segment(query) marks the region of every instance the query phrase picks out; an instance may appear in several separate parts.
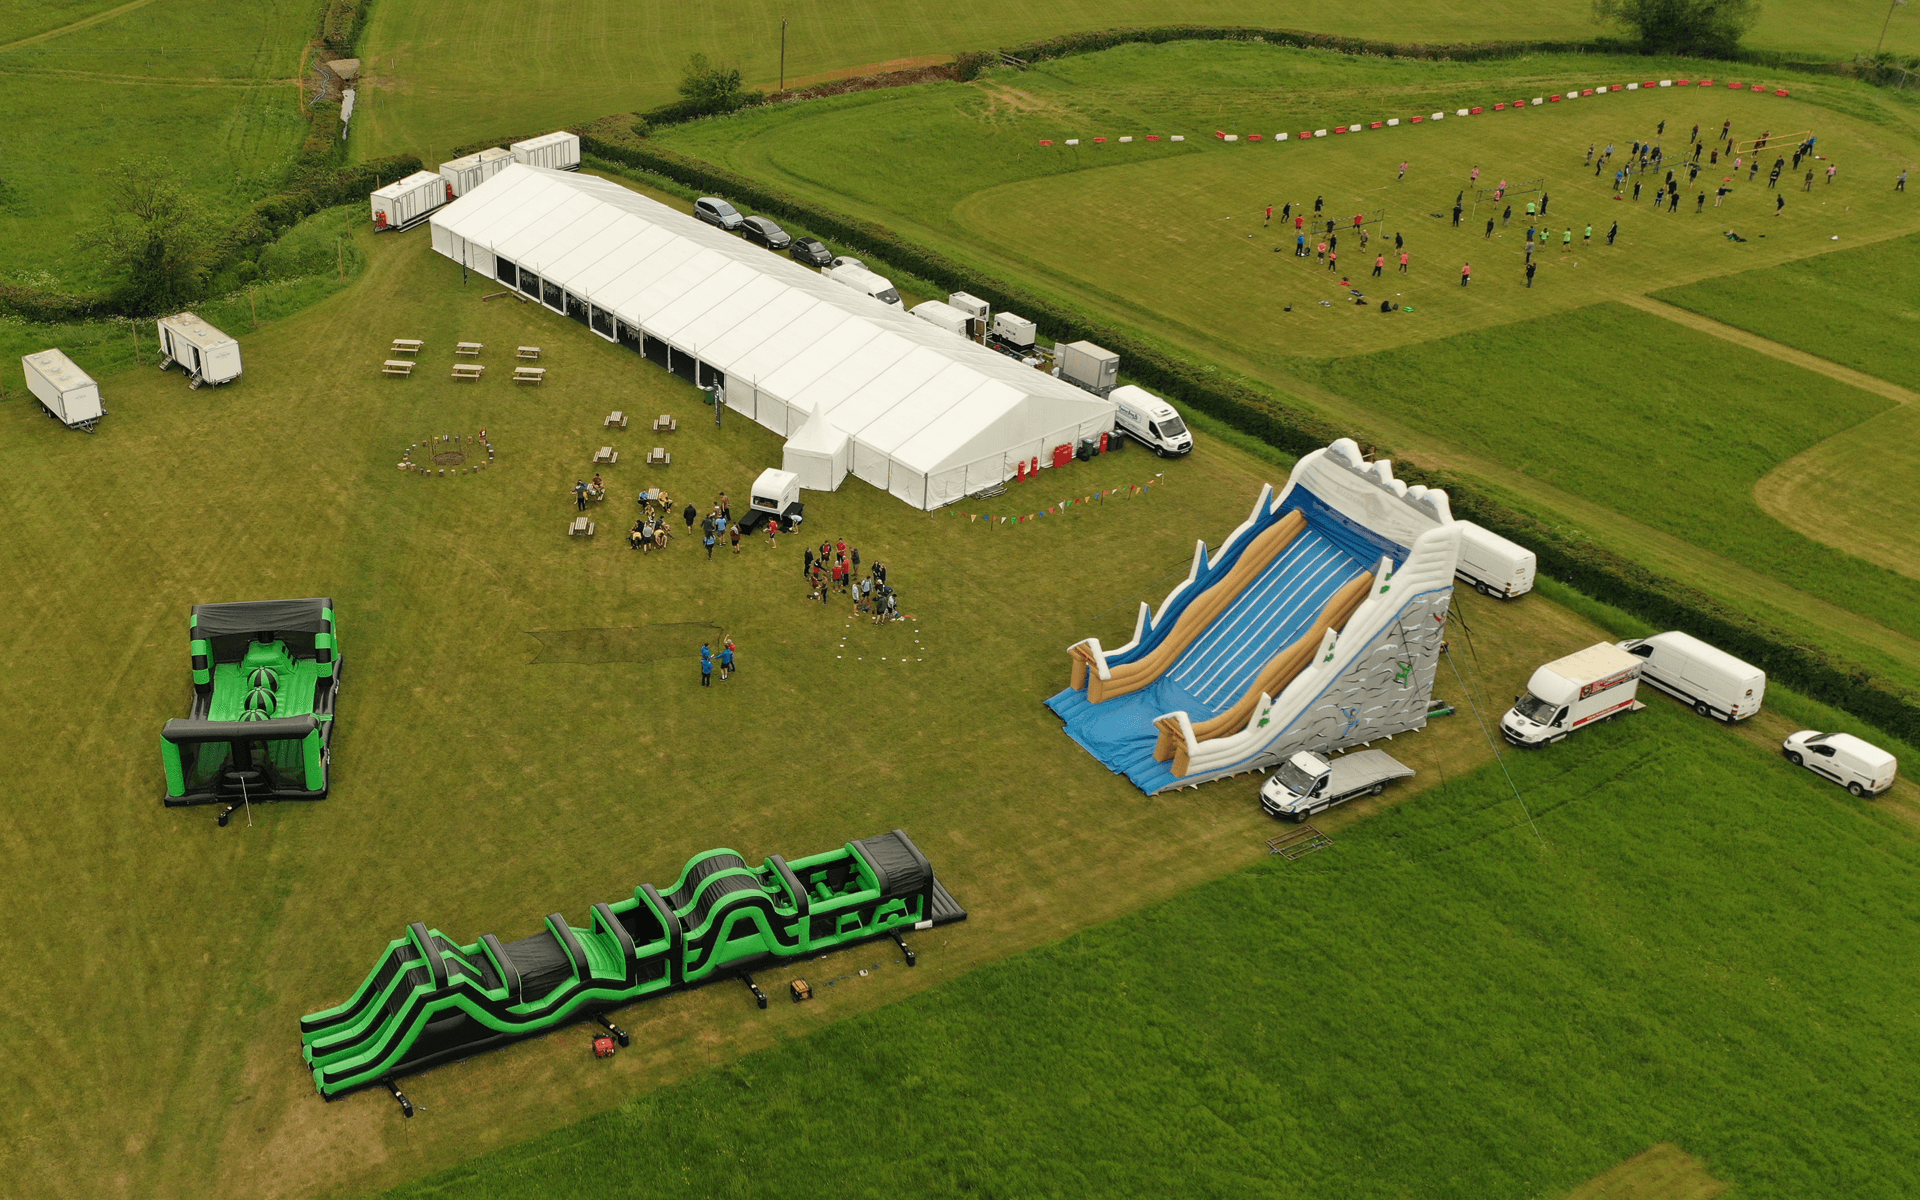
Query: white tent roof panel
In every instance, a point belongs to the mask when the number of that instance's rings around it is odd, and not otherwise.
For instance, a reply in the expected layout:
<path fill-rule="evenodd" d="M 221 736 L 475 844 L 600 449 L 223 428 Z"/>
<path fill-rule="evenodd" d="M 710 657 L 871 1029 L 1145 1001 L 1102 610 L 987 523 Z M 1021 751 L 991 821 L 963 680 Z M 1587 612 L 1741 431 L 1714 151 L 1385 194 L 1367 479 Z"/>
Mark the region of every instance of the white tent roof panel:
<path fill-rule="evenodd" d="M 433 214 L 436 249 L 465 244 L 515 262 L 652 335 L 751 385 L 758 418 L 781 432 L 801 413 L 822 413 L 835 430 L 854 439 L 854 470 L 918 505 L 954 498 L 958 488 L 984 485 L 1016 453 L 1029 454 L 1040 441 L 1111 427 L 1112 404 L 911 316 L 882 306 L 784 257 L 768 253 L 610 181 L 515 163 Z"/>

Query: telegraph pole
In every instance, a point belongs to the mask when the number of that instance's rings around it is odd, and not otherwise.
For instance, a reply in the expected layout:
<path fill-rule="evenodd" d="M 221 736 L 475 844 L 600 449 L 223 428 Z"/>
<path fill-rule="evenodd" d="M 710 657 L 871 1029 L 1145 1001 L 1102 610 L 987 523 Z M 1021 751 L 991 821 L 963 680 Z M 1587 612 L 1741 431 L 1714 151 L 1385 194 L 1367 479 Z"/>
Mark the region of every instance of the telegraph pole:
<path fill-rule="evenodd" d="M 782 18 L 780 61 L 780 91 L 784 91 L 784 67 L 786 52 L 786 45 L 788 18 Z"/>

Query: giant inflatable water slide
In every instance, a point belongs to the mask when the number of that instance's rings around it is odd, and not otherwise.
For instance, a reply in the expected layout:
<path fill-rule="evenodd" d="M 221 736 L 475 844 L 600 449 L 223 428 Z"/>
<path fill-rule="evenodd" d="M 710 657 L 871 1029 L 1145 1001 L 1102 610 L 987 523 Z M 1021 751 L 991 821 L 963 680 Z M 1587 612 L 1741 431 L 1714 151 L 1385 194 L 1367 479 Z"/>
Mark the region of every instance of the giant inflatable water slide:
<path fill-rule="evenodd" d="M 1277 499 L 1269 486 L 1216 555 L 1199 542 L 1189 577 L 1171 591 L 1156 614 L 1143 602 L 1132 641 L 1110 651 L 1093 637 L 1070 646 L 1071 684 L 1047 701 L 1076 743 L 1150 794 L 1274 766 L 1300 750 L 1327 752 L 1424 727 L 1451 594 L 1459 538 L 1445 492 L 1396 480 L 1387 461 L 1365 462 L 1355 442 L 1344 438 L 1299 460 Z"/>

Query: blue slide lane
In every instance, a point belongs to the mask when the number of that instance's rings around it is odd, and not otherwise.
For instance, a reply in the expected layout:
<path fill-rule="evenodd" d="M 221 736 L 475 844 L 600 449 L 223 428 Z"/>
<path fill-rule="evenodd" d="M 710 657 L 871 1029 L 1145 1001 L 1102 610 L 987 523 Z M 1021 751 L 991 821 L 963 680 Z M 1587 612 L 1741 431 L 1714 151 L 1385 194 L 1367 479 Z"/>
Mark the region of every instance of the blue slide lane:
<path fill-rule="evenodd" d="M 1165 713 L 1184 710 L 1197 722 L 1212 717 L 1238 700 L 1271 658 L 1306 632 L 1335 591 L 1378 561 L 1360 562 L 1353 550 L 1372 551 L 1350 537 L 1327 537 L 1315 512 L 1308 508 L 1309 527 L 1252 582 L 1156 682 L 1145 689 L 1092 706 L 1081 691 L 1068 688 L 1046 702 L 1065 722 L 1066 732 L 1089 753 L 1148 792 L 1172 782 L 1171 765 L 1152 758 L 1157 732 L 1152 719 Z"/>

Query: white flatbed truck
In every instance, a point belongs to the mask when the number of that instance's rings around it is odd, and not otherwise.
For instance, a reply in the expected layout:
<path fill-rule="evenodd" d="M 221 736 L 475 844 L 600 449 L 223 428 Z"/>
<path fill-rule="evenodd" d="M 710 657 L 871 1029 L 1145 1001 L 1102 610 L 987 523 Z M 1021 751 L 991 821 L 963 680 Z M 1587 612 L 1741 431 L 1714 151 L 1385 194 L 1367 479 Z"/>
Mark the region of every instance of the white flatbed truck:
<path fill-rule="evenodd" d="M 1288 816 L 1298 822 L 1356 796 L 1381 794 L 1387 782 L 1414 775 L 1414 771 L 1381 750 L 1370 749 L 1343 754 L 1332 759 L 1310 751 L 1299 751 L 1273 771 L 1260 791 L 1262 809 L 1271 816 Z"/>

